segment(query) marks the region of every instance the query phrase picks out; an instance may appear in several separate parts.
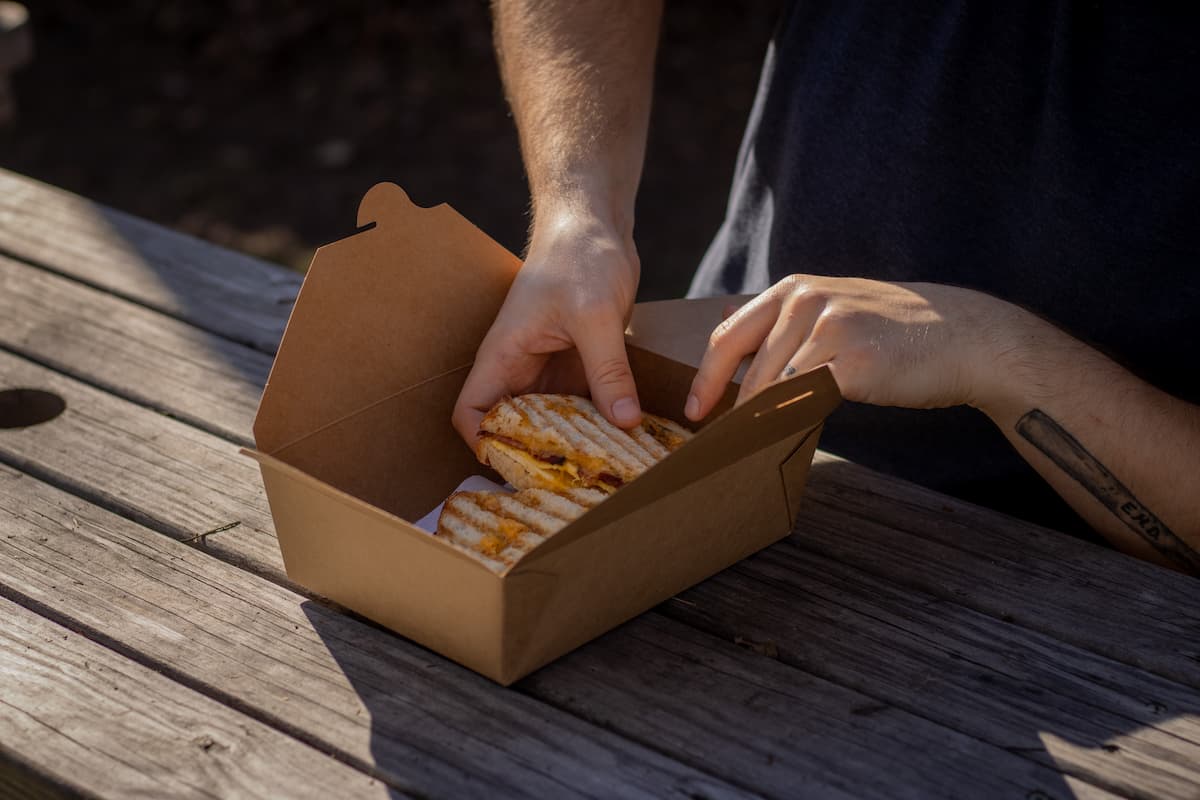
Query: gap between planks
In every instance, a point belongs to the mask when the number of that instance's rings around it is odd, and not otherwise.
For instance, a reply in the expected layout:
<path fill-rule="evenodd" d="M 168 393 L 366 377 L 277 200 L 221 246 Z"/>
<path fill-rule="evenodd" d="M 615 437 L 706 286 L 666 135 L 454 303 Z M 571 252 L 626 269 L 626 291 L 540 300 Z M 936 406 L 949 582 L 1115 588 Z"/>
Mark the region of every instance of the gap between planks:
<path fill-rule="evenodd" d="M 50 783 L 74 787 L 83 779 L 90 784 L 79 789 L 109 797 L 164 793 L 176 796 L 269 796 L 280 792 L 293 796 L 386 796 L 383 784 L 253 719 L 152 672 L 8 600 L 0 598 L 0 672 L 21 677 L 9 682 L 0 703 L 0 725 L 6 730 L 8 745 L 28 768 L 53 775 Z"/>
<path fill-rule="evenodd" d="M 272 356 L 203 331 L 193 325 L 0 255 L 0 347 L 93 386 L 174 417 L 240 445 L 252 446 L 251 428 L 259 397 L 271 367 Z"/>
<path fill-rule="evenodd" d="M 217 335 L 271 353 L 277 345 L 302 277 L 282 267 L 221 248 L 6 170 L 0 170 L 0 252 L 180 319 Z"/>

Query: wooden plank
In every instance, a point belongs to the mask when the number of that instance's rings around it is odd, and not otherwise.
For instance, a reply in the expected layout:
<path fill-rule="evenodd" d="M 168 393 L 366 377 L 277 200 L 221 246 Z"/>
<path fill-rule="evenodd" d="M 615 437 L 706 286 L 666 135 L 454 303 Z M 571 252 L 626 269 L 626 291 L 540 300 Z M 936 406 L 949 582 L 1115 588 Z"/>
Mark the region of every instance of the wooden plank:
<path fill-rule="evenodd" d="M 447 796 L 741 796 L 739 791 L 701 772 L 520 694 L 499 687 L 396 636 L 222 562 L 9 469 L 0 467 L 0 594 L 6 594 L 200 691 L 376 774 L 392 786 L 422 795 Z"/>
<path fill-rule="evenodd" d="M 263 724 L 114 653 L 7 600 L 0 598 L 0 675 L 5 689 L 0 697 L 0 740 L 24 762 L 54 776 L 59 782 L 101 797 L 161 796 L 184 797 L 388 797 L 387 786 Z"/>
<path fill-rule="evenodd" d="M 259 395 L 272 365 L 270 356 L 144 307 L 0 255 L 0 346 L 246 446 L 252 444 L 251 429 Z"/>
<path fill-rule="evenodd" d="M 282 582 L 287 581 L 257 466 L 239 453 L 236 445 L 18 357 L 0 351 L 0 388 L 29 387 L 55 392 L 67 402 L 65 413 L 49 422 L 29 428 L 0 429 L 0 460 L 80 495 L 175 538 L 198 541 L 216 555 Z M 233 523 L 238 526 L 198 539 L 201 534 Z"/>
<path fill-rule="evenodd" d="M 671 616 L 729 640 L 741 637 L 771 650 L 780 660 L 865 693 L 887 706 L 900 708 L 1129 797 L 1200 797 L 1200 692 L 962 607 L 894 585 L 820 555 L 795 548 L 775 546 L 687 592 L 666 607 Z"/>
<path fill-rule="evenodd" d="M 0 252 L 7 253 L 183 319 L 201 328 L 272 353 L 277 346 L 301 280 L 299 274 L 253 258 L 222 249 L 8 171 L 0 170 Z M 348 233 L 354 220 L 347 216 Z"/>
<path fill-rule="evenodd" d="M 771 659 L 746 656 L 746 650 L 648 613 L 524 680 L 521 686 L 601 724 L 674 750 L 685 748 L 768 797 L 928 798 L 999 797 L 1074 798 L 1116 796 L 1102 788 L 967 736 L 954 734 L 945 727 Z"/>
<path fill-rule="evenodd" d="M 806 792 L 831 797 L 944 797 L 1010 795 L 1107 796 L 1086 783 L 895 708 L 880 714 L 871 698 L 755 655 L 650 613 L 524 681 L 520 689 L 599 724 L 597 728 L 465 672 L 390 634 L 314 604 L 302 604 L 300 597 L 10 470 L 0 470 L 0 582 L 25 602 L 69 619 L 69 624 L 175 674 L 182 680 L 292 730 L 309 731 L 320 749 L 348 748 L 345 759 L 370 763 L 386 778 L 423 792 L 562 795 L 569 787 L 582 794 L 729 794 L 731 790 L 701 775 L 703 769 L 753 792 L 777 796 Z M 609 729 L 649 745 L 644 749 L 622 742 Z M 693 765 L 695 772 L 656 755 L 654 750 Z"/>
<path fill-rule="evenodd" d="M 790 541 L 877 575 L 1148 670 L 1200 689 L 1200 592 L 1197 580 L 1146 562 L 883 475 L 820 452 L 815 461 L 796 533 Z"/>

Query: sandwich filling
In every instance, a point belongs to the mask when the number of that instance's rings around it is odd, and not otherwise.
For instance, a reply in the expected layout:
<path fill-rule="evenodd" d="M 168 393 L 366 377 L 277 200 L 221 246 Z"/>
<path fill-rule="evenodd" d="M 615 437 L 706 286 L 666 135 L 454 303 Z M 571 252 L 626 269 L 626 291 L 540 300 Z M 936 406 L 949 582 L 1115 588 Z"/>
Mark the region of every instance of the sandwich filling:
<path fill-rule="evenodd" d="M 606 471 L 591 471 L 561 454 L 532 451 L 526 449 L 519 443 L 507 437 L 483 432 L 480 436 L 488 442 L 483 449 L 485 453 L 491 448 L 552 484 L 551 488 L 561 489 L 580 488 L 592 488 L 607 492 L 614 491 L 625 483 L 621 478 Z M 487 463 L 496 467 L 496 458 L 487 458 Z"/>

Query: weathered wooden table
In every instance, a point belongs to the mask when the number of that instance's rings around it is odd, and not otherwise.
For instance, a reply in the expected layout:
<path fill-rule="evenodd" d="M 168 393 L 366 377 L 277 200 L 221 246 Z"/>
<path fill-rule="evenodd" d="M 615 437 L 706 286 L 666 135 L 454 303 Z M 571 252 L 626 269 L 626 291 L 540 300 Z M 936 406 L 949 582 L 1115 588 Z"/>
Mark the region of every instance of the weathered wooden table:
<path fill-rule="evenodd" d="M 1200 797 L 1200 582 L 820 455 L 792 537 L 715 577 L 505 690 L 405 640 L 299 592 L 284 576 L 257 467 L 239 453 L 300 278 L 282 269 L 209 246 L 18 176 L 0 172 L 0 389 L 37 389 L 61 397 L 66 410 L 42 425 L 0 429 L 0 795 L 201 796 L 232 797 L 538 796 L 1101 797 Z M 0 396 L 0 425 L 54 405 L 11 394 Z"/>

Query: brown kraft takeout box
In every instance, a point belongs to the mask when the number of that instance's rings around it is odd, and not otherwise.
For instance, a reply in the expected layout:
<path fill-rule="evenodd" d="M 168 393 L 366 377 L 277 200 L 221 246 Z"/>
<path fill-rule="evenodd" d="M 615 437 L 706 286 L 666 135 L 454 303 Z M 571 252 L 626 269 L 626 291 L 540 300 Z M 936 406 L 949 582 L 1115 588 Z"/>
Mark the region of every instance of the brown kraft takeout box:
<path fill-rule="evenodd" d="M 359 232 L 317 250 L 289 321 L 254 423 L 258 459 L 289 578 L 504 685 L 515 680 L 790 533 L 823 420 L 841 399 L 827 367 L 775 384 L 731 411 L 736 385 L 691 441 L 527 554 L 503 575 L 411 523 L 435 508 L 467 476 L 486 472 L 450 424 L 452 408 L 479 344 L 506 296 L 520 261 L 446 205 L 419 208 L 393 183 L 370 189 L 359 208 Z M 709 333 L 720 318 L 723 299 L 642 303 L 636 309 L 626 338 L 643 408 L 685 423 L 681 409 Z"/>

